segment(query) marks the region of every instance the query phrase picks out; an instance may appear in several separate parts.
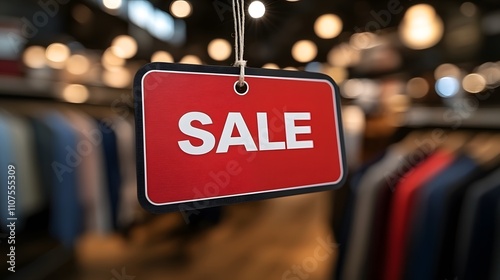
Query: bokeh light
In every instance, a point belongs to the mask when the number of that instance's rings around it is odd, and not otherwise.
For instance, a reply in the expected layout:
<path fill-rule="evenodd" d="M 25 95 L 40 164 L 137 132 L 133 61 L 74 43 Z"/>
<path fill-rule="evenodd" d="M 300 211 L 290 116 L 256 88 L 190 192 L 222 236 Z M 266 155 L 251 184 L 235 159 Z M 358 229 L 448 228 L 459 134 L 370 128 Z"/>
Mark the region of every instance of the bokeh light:
<path fill-rule="evenodd" d="M 458 80 L 454 77 L 444 77 L 437 80 L 435 86 L 436 93 L 440 96 L 444 98 L 449 98 L 454 96 L 457 95 L 460 89 L 460 84 Z"/>
<path fill-rule="evenodd" d="M 66 64 L 66 70 L 70 73 L 76 75 L 81 75 L 89 71 L 90 67 L 90 62 L 88 58 L 83 55 L 79 54 L 75 54 L 75 55 L 70 56 Z"/>
<path fill-rule="evenodd" d="M 337 37 L 341 33 L 343 26 L 342 19 L 341 21 L 340 17 L 334 14 L 326 14 L 317 18 L 314 25 L 314 30 L 317 36 L 324 39 L 331 39 Z"/>
<path fill-rule="evenodd" d="M 46 65 L 45 48 L 41 46 L 31 46 L 25 49 L 23 56 L 23 61 L 26 66 L 37 69 L 42 68 Z"/>
<path fill-rule="evenodd" d="M 135 39 L 128 35 L 120 35 L 115 38 L 112 42 L 112 46 L 113 46 L 112 50 L 115 55 L 121 58 L 128 59 L 132 57 L 137 53 L 138 47 L 137 42 Z"/>
<path fill-rule="evenodd" d="M 420 77 L 416 77 L 409 80 L 406 86 L 406 91 L 408 95 L 409 96 L 413 98 L 417 99 L 425 97 L 428 93 L 430 88 L 429 84 L 424 78 Z"/>
<path fill-rule="evenodd" d="M 405 14 L 402 22 L 399 28 L 399 34 L 402 41 L 409 48 L 418 50 L 430 48 L 438 43 L 441 39 L 443 35 L 444 29 L 443 23 L 439 16 L 436 13 L 433 7 L 427 4 L 418 4 L 409 8 Z"/>
<path fill-rule="evenodd" d="M 254 1 L 249 5 L 248 10 L 248 12 L 251 17 L 257 19 L 263 17 L 266 11 L 266 8 L 264 4 L 260 1 Z"/>
<path fill-rule="evenodd" d="M 300 40 L 293 45 L 292 50 L 292 55 L 293 57 L 296 61 L 304 63 L 312 61 L 316 56 L 317 54 L 317 46 L 312 41 L 308 40 Z"/>
<path fill-rule="evenodd" d="M 70 84 L 65 86 L 62 92 L 62 98 L 66 101 L 72 103 L 83 103 L 87 101 L 89 97 L 89 93 L 88 88 L 80 84 Z"/>
<path fill-rule="evenodd" d="M 211 58 L 217 61 L 223 61 L 229 58 L 232 52 L 231 44 L 230 44 L 227 40 L 223 39 L 218 38 L 220 39 L 215 39 L 210 42 L 208 46 L 208 53 Z"/>
<path fill-rule="evenodd" d="M 169 52 L 163 51 L 160 50 L 153 53 L 153 54 L 151 57 L 151 62 L 166 62 L 170 63 L 174 62 L 174 58 L 173 57 Z"/>
<path fill-rule="evenodd" d="M 475 73 L 471 73 L 464 77 L 462 81 L 462 85 L 465 91 L 469 92 L 470 93 L 477 93 L 481 92 L 486 89 L 486 80 L 482 75 Z"/>
<path fill-rule="evenodd" d="M 170 7 L 170 11 L 173 16 L 179 18 L 185 18 L 191 15 L 192 11 L 192 7 L 190 2 L 183 0 L 176 0 L 171 3 Z"/>

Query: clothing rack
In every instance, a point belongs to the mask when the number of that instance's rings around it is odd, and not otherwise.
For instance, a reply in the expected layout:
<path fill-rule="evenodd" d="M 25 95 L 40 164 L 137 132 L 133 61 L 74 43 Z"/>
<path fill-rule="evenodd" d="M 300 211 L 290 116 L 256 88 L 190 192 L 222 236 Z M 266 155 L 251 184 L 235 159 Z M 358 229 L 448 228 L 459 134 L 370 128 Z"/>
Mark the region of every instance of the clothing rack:
<path fill-rule="evenodd" d="M 500 271 L 497 264 L 500 257 L 500 219 L 500 206 L 498 202 L 500 197 L 500 163 L 498 159 L 500 152 L 497 148 L 484 152 L 484 147 L 498 147 L 495 143 L 500 127 L 499 110 L 491 107 L 472 110 L 467 114 L 441 107 L 416 107 L 407 112 L 405 119 L 393 137 L 393 144 L 375 158 L 351 174 L 343 199 L 346 203 L 341 223 L 334 227 L 340 244 L 335 280 L 358 280 L 382 279 L 386 280 L 429 279 L 499 279 Z M 433 129 L 442 129 L 443 134 L 450 136 L 456 133 L 463 141 L 453 141 L 452 137 L 433 139 Z M 474 135 L 466 132 L 487 132 Z M 448 143 L 444 139 L 452 139 Z"/>
<path fill-rule="evenodd" d="M 0 141 L 3 145 L 0 160 L 0 164 L 4 170 L 7 164 L 14 164 L 19 170 L 16 192 L 18 223 L 16 227 L 18 238 L 31 241 L 18 242 L 17 250 L 36 250 L 44 255 L 33 260 L 33 256 L 20 254 L 18 260 L 19 270 L 12 279 L 43 279 L 71 264 L 75 251 L 75 242 L 77 237 L 87 233 L 109 234 L 126 231 L 136 220 L 139 208 L 135 192 L 135 161 L 132 113 L 132 96 L 129 90 L 89 86 L 89 99 L 81 105 L 65 102 L 58 93 L 60 85 L 42 80 L 38 83 L 34 79 L 0 76 Z M 65 172 L 56 173 L 52 165 L 55 161 L 66 165 Z M 78 157 L 78 163 L 71 167 L 66 160 L 68 156 L 73 158 Z M 31 247 L 42 239 L 54 246 L 45 246 Z M 63 203 L 70 198 L 78 208 L 72 215 L 71 203 Z M 4 194 L 7 180 L 2 180 L 5 184 L 0 183 L 0 188 Z M 72 219 L 67 215 L 79 216 L 79 219 Z M 3 272 L 8 270 L 3 268 L 0 277 L 4 276 Z M 104 221 L 100 219 L 104 216 L 109 217 Z M 57 173 L 64 179 L 58 180 Z M 82 150 L 83 145 L 90 150 Z M 97 182 L 91 178 L 100 178 Z M 101 137 L 94 137 L 97 132 Z M 2 233 L 7 229 L 1 228 Z M 105 207 L 107 211 L 101 211 Z"/>
<path fill-rule="evenodd" d="M 499 116 L 500 112 L 500 108 L 479 108 L 472 110 L 462 112 L 453 110 L 452 108 L 436 107 L 414 107 L 407 112 L 404 120 L 401 126 L 413 128 L 420 127 L 434 127 L 458 129 L 461 128 L 469 128 L 500 129 L 500 120 Z"/>
<path fill-rule="evenodd" d="M 0 98 L 18 98 L 44 100 L 52 100 L 70 103 L 64 100 L 61 93 L 65 83 L 44 79 L 27 78 L 21 77 L 0 75 Z M 125 96 L 132 96 L 131 89 L 118 89 L 94 85 L 84 85 L 88 88 L 89 98 L 83 103 L 85 104 L 107 106 L 112 105 Z M 126 105 L 132 109 L 134 103 L 130 102 Z"/>

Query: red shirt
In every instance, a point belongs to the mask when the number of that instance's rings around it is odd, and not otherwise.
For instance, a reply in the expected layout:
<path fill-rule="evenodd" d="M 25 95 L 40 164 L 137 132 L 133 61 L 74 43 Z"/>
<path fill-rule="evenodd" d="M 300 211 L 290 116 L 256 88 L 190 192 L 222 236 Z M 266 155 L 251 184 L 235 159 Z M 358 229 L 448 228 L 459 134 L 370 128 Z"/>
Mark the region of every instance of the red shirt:
<path fill-rule="evenodd" d="M 405 176 L 396 186 L 391 205 L 387 234 L 387 251 L 383 279 L 388 280 L 401 280 L 405 262 L 405 254 L 410 232 L 415 200 L 419 188 L 449 165 L 453 161 L 454 155 L 448 152 L 442 151 L 437 151 L 422 163 L 408 172 Z"/>

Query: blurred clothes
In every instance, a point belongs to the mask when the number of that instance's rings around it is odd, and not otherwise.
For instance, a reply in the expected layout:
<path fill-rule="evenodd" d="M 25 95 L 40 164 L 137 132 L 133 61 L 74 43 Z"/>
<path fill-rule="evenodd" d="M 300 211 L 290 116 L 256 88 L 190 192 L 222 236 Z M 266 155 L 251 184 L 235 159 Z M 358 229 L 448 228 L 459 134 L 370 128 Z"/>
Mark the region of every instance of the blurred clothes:
<path fill-rule="evenodd" d="M 500 227 L 496 209 L 500 203 L 500 170 L 498 162 L 494 163 L 494 167 L 483 165 L 475 157 L 463 152 L 452 152 L 441 147 L 427 154 L 415 147 L 411 149 L 403 149 L 404 145 L 397 143 L 388 148 L 383 157 L 361 168 L 350 181 L 350 192 L 343 222 L 338 230 L 341 244 L 336 272 L 336 279 L 350 280 L 379 279 L 389 280 L 404 279 L 483 279 L 496 279 L 497 255 L 495 244 L 500 243 L 500 236 L 495 231 Z"/>
<path fill-rule="evenodd" d="M 348 187 L 343 189 L 348 193 L 344 198 L 347 202 L 344 207 L 344 214 L 341 219 L 339 229 L 336 233 L 337 238 L 340 245 L 338 251 L 339 249 L 339 257 L 337 261 L 337 267 L 343 267 L 345 260 L 345 256 L 347 252 L 347 243 L 349 239 L 352 222 L 353 219 L 356 196 L 360 180 L 370 167 L 381 160 L 385 157 L 385 152 L 375 157 L 373 160 L 360 167 L 358 171 L 349 178 L 350 182 Z M 336 279 L 340 279 L 340 274 L 343 270 L 338 269 L 335 271 Z M 336 198 L 339 192 L 336 192 Z"/>
<path fill-rule="evenodd" d="M 65 246 L 72 246 L 76 239 L 83 229 L 82 221 L 83 209 L 82 205 L 78 192 L 78 174 L 70 168 L 77 167 L 77 158 L 70 155 L 68 151 L 77 145 L 77 136 L 71 128 L 71 126 L 63 116 L 56 112 L 52 112 L 43 117 L 42 121 L 51 129 L 54 137 L 48 144 L 64 148 L 54 149 L 53 159 L 51 165 L 53 169 L 51 173 L 53 177 L 52 179 L 50 211 L 51 211 L 50 226 L 51 233 L 62 242 Z"/>
<path fill-rule="evenodd" d="M 387 236 L 388 243 L 386 249 L 387 251 L 384 270 L 385 274 L 384 279 L 390 280 L 395 279 L 400 279 L 404 266 L 404 258 L 407 249 L 406 245 L 408 242 L 407 238 L 409 233 L 410 222 L 415 205 L 416 195 L 420 187 L 431 179 L 449 165 L 455 157 L 450 153 L 439 151 L 432 155 L 425 161 L 418 165 L 401 180 L 396 186 L 390 208 Z"/>
<path fill-rule="evenodd" d="M 498 265 L 500 262 L 500 239 L 496 238 L 494 245 L 493 252 L 494 250 L 492 259 L 490 263 L 491 271 L 490 270 L 491 275 L 490 280 L 496 280 L 500 279 L 500 265 Z M 498 203 L 496 211 L 495 218 L 496 228 L 494 234 L 496 237 L 500 236 L 500 203 Z"/>
<path fill-rule="evenodd" d="M 351 235 L 351 239 L 348 244 L 349 248 L 346 254 L 346 258 L 345 269 L 343 274 L 343 278 L 348 279 L 363 279 L 362 273 L 366 273 L 366 258 L 369 253 L 369 246 L 370 234 L 375 221 L 374 216 L 377 200 L 384 188 L 382 185 L 385 181 L 387 175 L 397 169 L 401 162 L 404 160 L 405 152 L 397 147 L 390 147 L 383 159 L 369 169 L 367 171 L 361 179 L 357 188 L 356 202 L 353 215 L 353 221 Z"/>
<path fill-rule="evenodd" d="M 12 141 L 10 137 L 10 130 L 8 122 L 2 112 L 0 112 L 0 166 L 1 170 L 0 175 L 0 197 L 3 206 L 0 210 L 0 217 L 3 221 L 7 221 L 7 218 L 9 218 L 9 211 L 8 207 L 6 207 L 8 199 L 9 184 L 8 183 L 8 166 L 13 162 Z M 2 231 L 8 232 L 7 223 L 2 223 Z"/>
<path fill-rule="evenodd" d="M 63 108 L 50 107 L 36 112 L 10 110 L 8 107 L 0 112 L 0 167 L 5 171 L 10 163 L 16 167 L 16 202 L 17 232 L 23 233 L 23 220 L 35 217 L 48 221 L 47 227 L 53 237 L 68 248 L 72 248 L 79 237 L 84 233 L 105 234 L 128 227 L 134 220 L 134 211 L 139 207 L 135 194 L 135 183 L 133 126 L 129 120 L 116 117 L 105 123 L 88 113 L 78 110 L 67 110 Z M 7 172 L 0 174 L 2 181 L 0 198 L 7 202 Z M 3 219 L 8 218 L 7 207 L 3 207 L 0 213 Z M 122 208 L 124 217 L 119 217 Z M 124 189 L 128 190 L 125 195 Z"/>
<path fill-rule="evenodd" d="M 406 265 L 406 274 L 404 279 L 432 279 L 436 277 L 437 269 L 444 265 L 439 263 L 439 256 L 442 252 L 440 251 L 445 244 L 445 239 L 450 239 L 452 236 L 445 236 L 446 232 L 446 226 L 457 213 L 452 204 L 459 201 L 453 201 L 461 198 L 451 196 L 460 196 L 470 183 L 479 178 L 482 174 L 479 165 L 466 155 L 460 155 L 454 160 L 452 164 L 427 183 L 422 186 L 419 192 L 419 197 L 417 198 L 416 205 L 423 206 L 416 211 L 412 221 L 411 237 Z M 456 225 L 449 225 L 452 227 L 456 229 Z"/>
<path fill-rule="evenodd" d="M 499 223 L 495 226 L 495 222 L 497 211 L 491 211 L 500 207 L 500 168 L 487 177 L 477 182 L 468 189 L 464 200 L 462 212 L 460 214 L 460 222 L 457 240 L 457 249 L 459 253 L 459 257 L 456 261 L 456 267 L 458 270 L 460 279 L 488 279 L 488 273 L 491 265 L 498 267 L 500 264 L 497 259 L 496 265 L 494 265 L 494 245 L 499 242 L 500 233 L 495 235 L 495 227 L 500 227 Z M 493 271 L 491 271 L 491 279 L 499 279 L 493 277 Z"/>

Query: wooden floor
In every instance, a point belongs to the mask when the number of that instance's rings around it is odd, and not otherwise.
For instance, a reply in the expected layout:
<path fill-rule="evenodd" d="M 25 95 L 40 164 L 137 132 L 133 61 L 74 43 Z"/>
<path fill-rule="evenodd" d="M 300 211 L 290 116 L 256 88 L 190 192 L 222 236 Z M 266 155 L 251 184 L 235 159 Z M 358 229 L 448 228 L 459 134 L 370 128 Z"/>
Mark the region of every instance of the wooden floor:
<path fill-rule="evenodd" d="M 77 249 L 78 279 L 113 279 L 118 280 L 163 279 L 190 280 L 205 279 L 230 280 L 300 279 L 319 280 L 330 279 L 337 252 L 334 238 L 329 225 L 331 210 L 331 193 L 316 193 L 228 206 L 224 210 L 223 219 L 219 224 L 189 238 L 168 234 L 185 221 L 177 214 L 160 215 L 146 225 L 137 227 L 125 238 L 121 236 L 101 237 L 87 236 L 80 241 Z"/>

